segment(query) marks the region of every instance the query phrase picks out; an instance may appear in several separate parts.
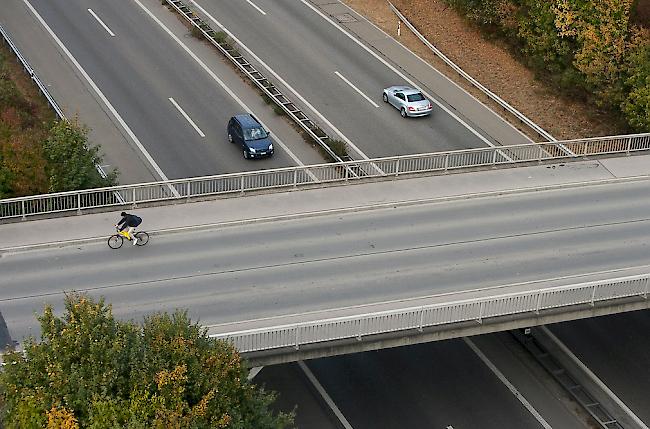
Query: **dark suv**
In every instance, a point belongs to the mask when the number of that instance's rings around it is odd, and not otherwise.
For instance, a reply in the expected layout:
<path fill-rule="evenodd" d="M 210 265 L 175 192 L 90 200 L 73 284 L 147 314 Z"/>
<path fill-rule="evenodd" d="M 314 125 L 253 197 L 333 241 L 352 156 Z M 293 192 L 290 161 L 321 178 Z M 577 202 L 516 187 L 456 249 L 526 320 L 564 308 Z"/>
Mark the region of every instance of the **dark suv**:
<path fill-rule="evenodd" d="M 242 114 L 234 116 L 230 119 L 227 127 L 228 139 L 231 143 L 236 143 L 242 148 L 245 159 L 261 157 L 272 156 L 274 152 L 274 147 L 269 137 L 269 133 L 252 114 Z"/>

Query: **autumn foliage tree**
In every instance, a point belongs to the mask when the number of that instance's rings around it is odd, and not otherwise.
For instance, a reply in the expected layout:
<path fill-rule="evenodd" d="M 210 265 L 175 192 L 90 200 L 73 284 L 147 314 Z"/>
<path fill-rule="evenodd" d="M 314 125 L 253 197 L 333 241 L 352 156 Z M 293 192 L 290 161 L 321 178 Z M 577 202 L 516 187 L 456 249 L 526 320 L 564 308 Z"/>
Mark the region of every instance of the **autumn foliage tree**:
<path fill-rule="evenodd" d="M 647 30 L 633 22 L 634 8 L 640 6 L 641 0 L 551 0 L 547 1 L 531 0 L 445 0 L 474 22 L 491 32 L 495 32 L 507 38 L 513 48 L 523 54 L 522 59 L 545 79 L 559 87 L 563 92 L 582 96 L 615 113 L 619 112 L 625 118 L 632 129 L 643 132 L 650 132 L 650 59 L 648 55 L 650 48 L 650 35 Z"/>
<path fill-rule="evenodd" d="M 275 397 L 247 381 L 247 372 L 237 352 L 229 344 L 208 337 L 206 331 L 190 320 L 185 312 L 178 311 L 173 314 L 155 314 L 146 318 L 142 324 L 115 320 L 110 306 L 82 295 L 68 295 L 65 300 L 65 311 L 62 317 L 55 316 L 52 308 L 48 306 L 39 318 L 42 333 L 40 342 L 26 341 L 25 354 L 11 353 L 4 356 L 6 364 L 0 376 L 0 388 L 4 404 L 3 421 L 5 428 L 133 428 L 234 428 L 279 429 L 292 425 L 292 415 L 271 413 L 269 407 Z"/>

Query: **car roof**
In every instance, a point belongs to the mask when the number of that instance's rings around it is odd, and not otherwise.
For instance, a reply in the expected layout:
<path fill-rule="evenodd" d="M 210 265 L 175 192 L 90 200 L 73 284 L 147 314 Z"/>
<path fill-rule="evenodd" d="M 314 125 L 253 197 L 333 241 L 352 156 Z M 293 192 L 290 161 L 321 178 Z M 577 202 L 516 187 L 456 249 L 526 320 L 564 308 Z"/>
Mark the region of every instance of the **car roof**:
<path fill-rule="evenodd" d="M 233 117 L 243 126 L 241 127 L 254 127 L 261 126 L 261 124 L 250 114 L 240 114 Z"/>
<path fill-rule="evenodd" d="M 403 93 L 407 95 L 419 93 L 422 92 L 418 90 L 408 86 L 393 86 L 388 88 L 387 89 L 387 90 L 394 91 L 398 91 Z"/>

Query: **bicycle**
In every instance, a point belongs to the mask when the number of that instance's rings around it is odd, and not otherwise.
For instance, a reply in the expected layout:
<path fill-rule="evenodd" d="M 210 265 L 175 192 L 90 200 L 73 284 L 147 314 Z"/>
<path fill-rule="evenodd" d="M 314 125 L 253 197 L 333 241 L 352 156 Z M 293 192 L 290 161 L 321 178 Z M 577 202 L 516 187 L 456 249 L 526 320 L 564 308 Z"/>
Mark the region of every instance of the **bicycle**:
<path fill-rule="evenodd" d="M 108 246 L 112 249 L 119 249 L 123 245 L 125 237 L 128 241 L 132 240 L 128 237 L 128 232 L 119 230 L 116 227 L 117 233 L 113 235 L 108 238 Z M 143 231 L 137 231 L 134 235 L 137 239 L 136 245 L 143 246 L 147 244 L 149 240 L 149 236 L 147 232 Z"/>

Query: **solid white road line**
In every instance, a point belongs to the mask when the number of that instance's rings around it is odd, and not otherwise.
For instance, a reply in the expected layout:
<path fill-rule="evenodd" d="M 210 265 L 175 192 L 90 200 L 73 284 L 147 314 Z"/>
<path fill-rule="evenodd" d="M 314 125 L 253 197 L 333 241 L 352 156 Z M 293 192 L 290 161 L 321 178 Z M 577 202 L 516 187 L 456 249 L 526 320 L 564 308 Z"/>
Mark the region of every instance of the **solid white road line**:
<path fill-rule="evenodd" d="M 231 32 L 226 28 L 194 0 L 189 0 L 192 4 L 219 27 L 224 32 L 237 43 L 238 46 L 245 50 L 247 54 L 263 67 L 279 82 L 286 88 L 290 90 L 298 99 L 316 115 L 348 145 L 352 148 L 364 159 L 369 159 L 369 157 L 364 153 L 348 138 L 298 92 L 251 50 L 245 45 Z"/>
<path fill-rule="evenodd" d="M 255 367 L 251 368 L 247 377 L 248 381 L 250 381 L 265 367 L 261 366 L 257 366 L 259 367 Z"/>
<path fill-rule="evenodd" d="M 306 365 L 303 361 L 297 361 L 298 364 L 314 387 L 335 415 L 341 424 L 345 429 L 353 429 L 350 424 L 330 397 L 311 371 Z"/>
<path fill-rule="evenodd" d="M 412 86 L 416 88 L 419 87 L 410 78 L 393 66 L 356 38 L 345 29 L 332 20 L 331 18 L 319 10 L 307 0 L 299 0 L 305 5 L 311 9 L 325 20 L 338 29 L 359 46 Z M 463 120 L 426 91 L 422 90 L 423 93 L 434 103 L 457 121 L 486 144 L 492 147 L 496 146 L 488 140 Z"/>
<path fill-rule="evenodd" d="M 100 24 L 110 35 L 110 36 L 115 37 L 115 35 L 110 29 L 96 14 L 92 9 L 88 8 L 88 11 Z"/>
<path fill-rule="evenodd" d="M 511 392 L 533 416 L 541 424 L 544 429 L 553 429 L 537 411 L 506 378 L 501 372 L 478 348 L 469 338 L 465 337 L 462 339 L 479 358 Z"/>
<path fill-rule="evenodd" d="M 138 0 L 132 0 L 155 22 L 189 55 L 193 58 L 206 73 L 221 86 L 224 91 L 228 94 L 247 112 L 254 113 L 226 84 L 194 53 L 168 28 L 150 11 Z M 304 163 L 294 154 L 290 150 L 279 138 L 276 134 L 274 139 L 292 159 L 298 166 L 304 166 Z M 267 129 L 271 129 L 263 123 L 261 124 Z"/>
<path fill-rule="evenodd" d="M 380 106 L 377 104 L 360 90 L 360 89 L 351 83 L 348 79 L 343 76 L 337 71 L 335 71 L 335 74 L 346 83 L 365 99 L 372 105 L 376 108 Z"/>
<path fill-rule="evenodd" d="M 648 429 L 648 427 L 619 397 L 601 380 L 559 339 L 545 326 L 540 326 L 541 330 L 551 339 L 562 352 L 578 366 L 583 373 L 597 385 L 599 389 L 609 396 L 628 416 L 628 417 L 634 421 L 638 428 Z"/>
<path fill-rule="evenodd" d="M 263 15 L 266 15 L 266 12 L 264 11 L 250 0 L 245 0 L 260 13 Z"/>
<path fill-rule="evenodd" d="M 183 116 L 190 124 L 201 137 L 205 137 L 205 135 L 201 130 L 180 106 L 174 99 L 170 97 L 169 100 Z"/>
<path fill-rule="evenodd" d="M 26 5 L 54 40 L 60 48 L 79 71 L 123 128 L 131 138 L 155 171 L 163 181 L 169 180 L 136 136 L 117 111 L 108 100 L 99 88 L 54 32 L 30 3 L 28 0 L 23 0 Z"/>

